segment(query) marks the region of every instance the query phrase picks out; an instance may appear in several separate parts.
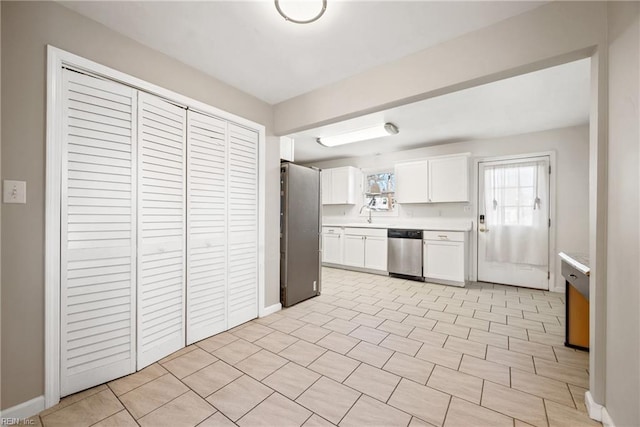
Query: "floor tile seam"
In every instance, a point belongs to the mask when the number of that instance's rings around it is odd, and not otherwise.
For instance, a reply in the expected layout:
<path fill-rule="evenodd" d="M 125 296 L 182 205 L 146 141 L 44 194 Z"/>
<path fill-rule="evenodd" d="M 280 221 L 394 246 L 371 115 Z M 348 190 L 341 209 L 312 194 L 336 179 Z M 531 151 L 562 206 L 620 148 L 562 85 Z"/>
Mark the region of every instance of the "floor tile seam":
<path fill-rule="evenodd" d="M 450 394 L 449 397 L 449 399 L 447 405 L 447 409 L 446 409 L 444 417 L 441 424 L 443 426 L 445 425 L 447 416 L 449 412 L 453 398 L 454 396 Z"/>
<path fill-rule="evenodd" d="M 545 420 L 548 426 L 550 425 L 549 416 L 547 410 L 547 404 L 545 399 L 543 397 L 542 401 L 543 407 L 544 408 Z"/>
<path fill-rule="evenodd" d="M 274 390 L 269 387 L 271 389 L 271 393 L 270 393 L 256 404 L 250 408 L 250 409 L 245 412 L 235 421 L 232 420 L 222 411 L 214 405 L 210 403 L 214 408 L 221 413 L 228 419 L 232 421 L 234 424 L 239 425 L 240 420 L 246 416 L 274 394 L 276 393 L 285 398 L 285 399 L 289 399 L 287 397 L 278 392 Z"/>
<path fill-rule="evenodd" d="M 318 375 L 318 378 L 315 380 L 301 392 L 297 395 L 295 399 L 291 399 L 281 393 L 276 389 L 274 387 L 270 386 L 262 381 L 259 382 L 272 389 L 272 390 L 281 394 L 288 399 L 295 402 L 301 396 L 310 388 L 317 382 L 322 378 L 326 376 L 310 369 L 300 365 L 290 360 L 289 363 L 292 363 L 304 369 L 310 370 L 312 372 Z M 264 379 L 266 379 L 277 372 L 282 369 L 285 365 L 284 366 L 275 371 L 271 374 Z"/>
<path fill-rule="evenodd" d="M 357 402 L 361 399 L 364 394 L 364 393 L 359 392 L 360 394 L 358 397 L 349 408 L 343 415 L 340 419 L 336 424 L 338 426 L 347 415 L 355 406 Z"/>
<path fill-rule="evenodd" d="M 572 399 L 571 399 L 574 406 L 573 407 L 568 405 L 564 402 L 559 401 L 559 400 L 548 397 L 537 395 L 531 392 L 521 389 L 523 388 L 514 387 L 513 384 L 510 388 L 514 390 L 529 394 L 544 400 L 547 400 L 571 409 L 577 410 L 577 406 L 574 399 L 572 394 L 569 389 L 567 383 L 563 384 L 568 387 L 567 388 Z"/>
<path fill-rule="evenodd" d="M 280 351 L 276 353 L 272 351 L 267 348 L 263 347 L 259 344 L 254 344 L 259 346 L 263 349 L 271 352 L 277 355 L 279 355 L 280 352 L 284 351 L 291 346 L 296 343 L 300 340 L 299 338 L 292 336 L 297 340 L 289 344 L 281 350 Z M 287 336 L 291 336 L 292 335 L 286 334 Z M 283 357 L 285 356 L 280 356 Z"/>
<path fill-rule="evenodd" d="M 105 383 L 105 384 L 119 400 L 123 396 L 146 385 L 167 375 L 170 375 L 177 379 L 182 383 L 182 381 L 178 378 L 171 372 L 163 366 L 158 362 L 154 362 L 157 363 L 164 368 L 166 372 L 161 375 L 150 380 L 125 392 L 118 396 L 108 383 Z M 138 371 L 128 375 L 132 375 L 142 371 Z"/>
<path fill-rule="evenodd" d="M 46 408 L 38 413 L 38 417 L 42 420 L 42 418 L 47 417 L 79 402 L 84 400 L 97 394 L 105 390 L 100 390 L 86 396 L 81 399 L 78 400 L 46 414 L 47 415 L 41 416 L 40 414 L 46 410 L 50 410 L 52 408 L 57 405 L 59 405 L 61 400 L 55 405 L 50 408 Z M 111 390 L 114 395 L 116 394 L 109 388 L 108 383 L 104 383 L 96 386 L 94 387 L 98 387 L 105 384 L 106 388 L 106 389 Z M 82 391 L 81 391 L 77 393 L 84 392 Z"/>
<path fill-rule="evenodd" d="M 94 426 L 108 418 L 115 415 L 119 413 L 123 410 L 127 412 L 138 426 L 142 426 L 141 425 L 133 416 L 122 402 L 120 402 L 123 406 L 124 408 L 114 413 L 109 415 L 106 417 L 101 419 L 90 425 L 90 427 Z M 44 426 L 44 422 L 42 425 Z"/>
<path fill-rule="evenodd" d="M 160 406 L 145 414 L 141 416 L 137 419 L 130 413 L 130 414 L 134 420 L 135 421 L 140 425 L 142 425 L 137 421 L 140 420 L 146 416 L 151 414 L 159 410 L 175 400 L 192 391 L 195 393 L 198 398 L 202 397 L 196 393 L 191 389 L 187 387 L 187 391 L 186 391 L 166 402 Z M 123 402 L 123 406 L 128 410 L 124 404 Z M 214 406 L 212 405 L 211 405 L 207 402 L 210 406 Z M 216 410 L 217 412 L 217 408 L 213 408 Z M 209 414 L 212 415 L 214 414 Z"/>
<path fill-rule="evenodd" d="M 589 370 L 588 366 L 580 366 L 576 364 L 572 364 L 559 362 L 553 362 L 548 359 L 543 358 L 536 356 L 531 356 L 534 357 L 534 368 L 535 366 L 535 359 L 536 357 L 542 361 L 542 362 L 553 363 L 559 365 L 559 368 L 566 368 L 570 369 L 586 371 L 587 375 L 589 374 Z"/>
<path fill-rule="evenodd" d="M 539 396 L 536 395 L 530 392 L 516 388 L 511 385 L 511 371 L 510 374 L 510 384 L 509 388 L 513 390 L 527 395 L 531 397 L 545 401 L 545 400 L 549 400 L 555 403 L 561 404 L 561 403 L 554 400 Z M 484 381 L 486 381 L 499 385 L 503 387 L 507 387 L 503 384 L 495 383 L 495 382 L 488 380 L 484 379 Z M 564 406 L 568 408 L 570 408 L 569 406 L 562 404 Z M 483 386 L 483 394 L 484 392 L 484 384 Z"/>
<path fill-rule="evenodd" d="M 184 376 L 183 378 L 186 378 L 199 372 L 209 367 L 215 363 L 221 361 L 231 366 L 231 365 L 226 362 L 225 361 L 210 353 L 203 350 L 204 351 L 208 354 L 214 357 L 216 360 L 193 372 L 189 374 Z M 177 376 L 172 372 L 168 369 L 162 365 L 161 365 L 167 372 L 173 374 L 177 379 Z M 182 379 L 178 378 L 181 382 L 182 382 Z M 158 376 L 156 379 L 159 378 Z"/>
<path fill-rule="evenodd" d="M 218 413 L 225 418 L 231 423 L 237 426 L 237 424 L 235 423 L 230 419 L 223 413 L 216 408 L 216 412 L 215 412 L 208 417 L 204 420 L 197 424 L 195 427 L 201 426 L 206 420 L 210 418 L 217 413 Z"/>
<path fill-rule="evenodd" d="M 196 350 L 201 347 L 195 345 L 195 343 L 194 343 L 181 348 L 177 350 L 173 353 L 164 357 L 164 358 L 159 360 L 153 363 L 155 363 L 164 364 L 183 356 L 188 354 Z M 164 361 L 161 360 L 168 358 L 167 357 L 173 356 L 173 354 L 179 351 L 188 349 L 190 347 L 194 347 L 189 350 L 190 351 L 185 351 L 184 353 L 171 358 L 171 359 Z"/>

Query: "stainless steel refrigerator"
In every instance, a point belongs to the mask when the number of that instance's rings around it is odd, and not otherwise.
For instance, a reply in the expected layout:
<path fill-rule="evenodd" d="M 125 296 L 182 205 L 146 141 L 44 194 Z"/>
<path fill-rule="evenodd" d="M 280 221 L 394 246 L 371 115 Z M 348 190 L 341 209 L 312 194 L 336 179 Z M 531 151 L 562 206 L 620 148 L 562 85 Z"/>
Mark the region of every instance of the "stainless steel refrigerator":
<path fill-rule="evenodd" d="M 280 229 L 280 277 L 281 303 L 285 308 L 320 294 L 321 286 L 321 255 L 320 244 L 321 222 L 321 206 L 320 173 L 318 169 L 306 167 L 290 163 L 282 163 L 281 168 L 281 206 Z"/>

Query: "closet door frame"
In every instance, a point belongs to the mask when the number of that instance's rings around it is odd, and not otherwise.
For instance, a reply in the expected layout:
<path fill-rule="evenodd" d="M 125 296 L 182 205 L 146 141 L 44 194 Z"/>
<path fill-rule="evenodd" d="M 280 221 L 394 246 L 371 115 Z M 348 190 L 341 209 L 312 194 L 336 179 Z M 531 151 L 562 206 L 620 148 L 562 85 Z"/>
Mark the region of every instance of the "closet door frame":
<path fill-rule="evenodd" d="M 225 119 L 258 132 L 258 308 L 258 316 L 263 317 L 280 309 L 280 303 L 265 307 L 265 130 L 264 126 L 193 99 L 52 46 L 47 45 L 46 155 L 45 208 L 45 352 L 45 382 L 44 409 L 56 405 L 60 400 L 60 310 L 61 260 L 61 214 L 63 117 L 62 102 L 62 68 L 67 67 L 121 83 L 141 91 L 155 95 L 195 111 Z"/>

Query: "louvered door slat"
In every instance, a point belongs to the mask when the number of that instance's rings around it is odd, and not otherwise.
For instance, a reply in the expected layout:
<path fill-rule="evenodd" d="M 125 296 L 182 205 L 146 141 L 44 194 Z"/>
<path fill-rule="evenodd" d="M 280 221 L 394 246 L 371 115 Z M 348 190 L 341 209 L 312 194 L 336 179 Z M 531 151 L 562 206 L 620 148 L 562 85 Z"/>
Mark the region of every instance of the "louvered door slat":
<path fill-rule="evenodd" d="M 63 137 L 61 246 L 61 396 L 67 395 L 130 373 L 135 371 L 135 278 L 136 274 L 135 255 L 136 199 L 135 195 L 136 163 L 135 139 L 136 129 L 135 91 L 123 85 L 64 70 L 63 75 Z"/>
<path fill-rule="evenodd" d="M 226 302 L 226 248 L 227 236 L 226 188 L 227 122 L 212 117 L 190 111 L 188 117 L 188 254 L 187 345 L 227 329 Z"/>
<path fill-rule="evenodd" d="M 185 110 L 151 95 L 140 93 L 138 100 L 138 203 L 139 207 L 138 228 L 138 370 L 185 346 L 184 322 L 185 274 L 185 158 L 186 114 Z"/>
<path fill-rule="evenodd" d="M 229 122 L 228 187 L 228 215 L 229 219 L 228 272 L 228 327 L 230 328 L 257 317 L 258 255 L 258 196 L 257 187 L 258 133 Z"/>

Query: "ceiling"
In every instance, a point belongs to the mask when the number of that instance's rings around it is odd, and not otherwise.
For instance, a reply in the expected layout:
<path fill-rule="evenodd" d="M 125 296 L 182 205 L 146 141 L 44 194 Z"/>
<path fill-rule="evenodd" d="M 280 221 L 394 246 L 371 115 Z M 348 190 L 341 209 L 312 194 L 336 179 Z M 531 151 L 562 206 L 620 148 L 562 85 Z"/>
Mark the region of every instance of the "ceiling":
<path fill-rule="evenodd" d="M 589 58 L 574 62 L 506 79 L 341 122 L 289 135 L 295 139 L 295 162 L 300 163 L 330 159 L 371 155 L 451 142 L 493 138 L 585 124 L 589 118 L 590 80 L 590 65 Z M 400 134 L 331 148 L 322 146 L 316 142 L 316 137 L 333 135 L 391 121 L 399 127 Z"/>
<path fill-rule="evenodd" d="M 510 1 L 384 1 L 329 0 L 326 14 L 316 23 L 300 25 L 287 22 L 277 13 L 272 0 L 252 1 L 65 1 L 61 4 L 141 43 L 170 56 L 271 104 L 277 103 L 348 77 L 535 8 L 547 2 Z"/>

